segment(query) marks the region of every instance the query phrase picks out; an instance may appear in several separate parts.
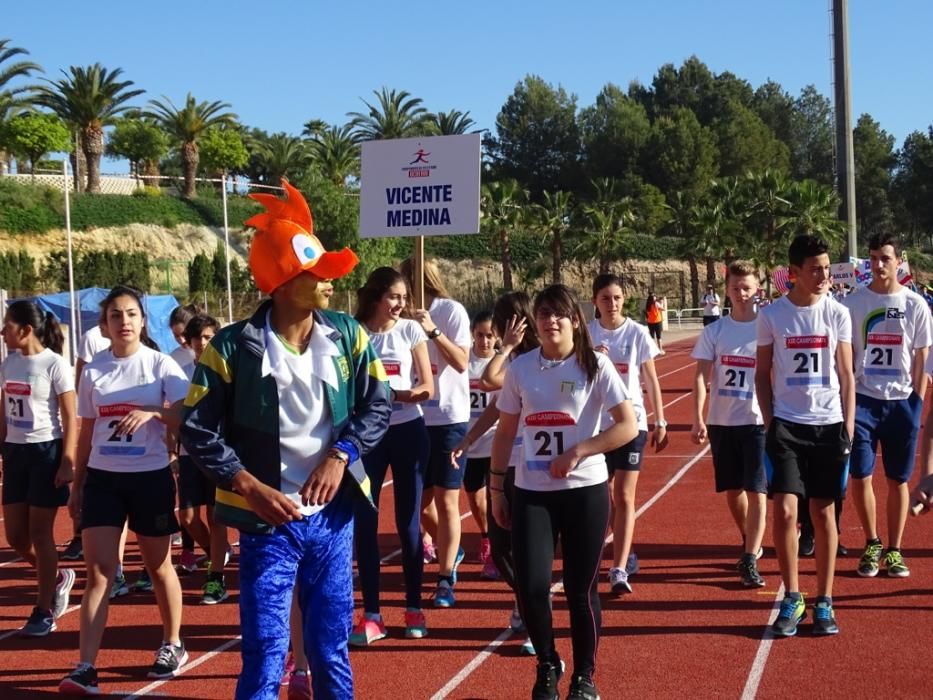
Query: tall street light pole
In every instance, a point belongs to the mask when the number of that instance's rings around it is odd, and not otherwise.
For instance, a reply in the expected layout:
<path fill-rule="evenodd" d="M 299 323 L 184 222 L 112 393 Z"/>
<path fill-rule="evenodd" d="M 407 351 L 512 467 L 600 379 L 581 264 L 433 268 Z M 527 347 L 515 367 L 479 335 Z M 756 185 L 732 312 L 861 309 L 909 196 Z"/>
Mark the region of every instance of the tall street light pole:
<path fill-rule="evenodd" d="M 840 216 L 847 224 L 847 240 L 848 256 L 857 257 L 856 216 L 853 141 L 851 111 L 850 70 L 848 40 L 848 0 L 832 0 L 835 128 L 836 148 L 836 169 L 837 189 L 842 202 Z"/>

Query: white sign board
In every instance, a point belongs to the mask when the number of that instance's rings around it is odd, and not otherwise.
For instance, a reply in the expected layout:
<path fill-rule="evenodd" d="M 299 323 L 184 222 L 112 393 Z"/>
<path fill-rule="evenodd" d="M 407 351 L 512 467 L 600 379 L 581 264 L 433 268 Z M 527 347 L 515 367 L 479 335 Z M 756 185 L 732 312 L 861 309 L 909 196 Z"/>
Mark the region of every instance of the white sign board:
<path fill-rule="evenodd" d="M 833 284 L 845 284 L 854 287 L 856 283 L 856 277 L 853 263 L 850 262 L 846 263 L 835 263 L 831 265 L 832 280 Z"/>
<path fill-rule="evenodd" d="M 480 163 L 480 133 L 417 138 L 369 141 L 362 144 L 361 163 L 360 222 L 360 238 L 473 234 L 479 233 Z"/>

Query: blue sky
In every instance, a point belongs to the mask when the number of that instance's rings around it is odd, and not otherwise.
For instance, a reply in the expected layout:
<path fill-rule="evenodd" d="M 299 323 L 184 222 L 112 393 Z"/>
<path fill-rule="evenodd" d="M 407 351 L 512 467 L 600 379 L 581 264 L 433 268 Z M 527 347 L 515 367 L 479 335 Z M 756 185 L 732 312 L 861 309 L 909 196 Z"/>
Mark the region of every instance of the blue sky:
<path fill-rule="evenodd" d="M 662 63 L 678 64 L 694 53 L 715 72 L 728 70 L 757 86 L 771 77 L 795 95 L 809 82 L 831 97 L 829 0 L 618 0 L 449 3 L 423 1 L 334 3 L 315 0 L 258 3 L 239 0 L 165 0 L 155 3 L 100 1 L 83 3 L 60 0 L 44 3 L 4 2 L 0 35 L 29 50 L 51 77 L 67 66 L 100 62 L 109 68 L 122 67 L 126 77 L 148 91 L 138 102 L 165 95 L 180 104 L 189 90 L 200 100 L 227 100 L 244 123 L 271 131 L 299 133 L 305 121 L 315 117 L 341 124 L 383 85 L 420 96 L 429 110 L 468 109 L 480 128 L 493 128 L 496 115 L 517 82 L 531 72 L 578 95 L 578 106 L 590 105 L 607 81 L 626 86 L 633 79 L 648 84 Z M 929 55 L 929 33 L 933 23 L 933 4 L 925 0 L 852 0 L 849 4 L 853 113 L 869 112 L 900 143 L 907 134 L 933 124 L 933 63 Z M 104 171 L 123 169 L 125 165 L 105 162 Z"/>

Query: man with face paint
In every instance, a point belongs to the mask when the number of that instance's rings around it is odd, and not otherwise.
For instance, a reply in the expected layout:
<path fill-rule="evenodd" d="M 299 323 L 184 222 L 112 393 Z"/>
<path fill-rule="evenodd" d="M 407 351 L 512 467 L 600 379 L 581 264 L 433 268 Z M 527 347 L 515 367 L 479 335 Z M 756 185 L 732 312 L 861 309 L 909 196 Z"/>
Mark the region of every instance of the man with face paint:
<path fill-rule="evenodd" d="M 240 606 L 243 663 L 235 698 L 277 698 L 289 639 L 289 611 L 296 583 L 315 699 L 354 697 L 348 647 L 352 610 L 352 516 L 354 499 L 371 499 L 369 482 L 359 458 L 378 444 L 387 429 L 391 409 L 385 371 L 360 324 L 345 314 L 328 311 L 333 280 L 348 274 L 359 260 L 350 249 L 327 253 L 314 235 L 311 213 L 300 192 L 283 180 L 287 199 L 258 193 L 251 196 L 268 210 L 245 222 L 257 230 L 250 249 L 250 267 L 258 288 L 270 296 L 249 319 L 221 329 L 203 352 L 187 397 L 181 439 L 192 458 L 217 484 L 215 519 L 240 530 Z"/>

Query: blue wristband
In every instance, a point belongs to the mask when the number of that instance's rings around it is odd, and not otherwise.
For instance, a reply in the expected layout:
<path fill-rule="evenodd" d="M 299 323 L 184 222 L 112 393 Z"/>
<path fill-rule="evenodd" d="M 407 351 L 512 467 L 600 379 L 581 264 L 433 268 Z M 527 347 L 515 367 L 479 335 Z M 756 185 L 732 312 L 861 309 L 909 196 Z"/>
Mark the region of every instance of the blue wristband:
<path fill-rule="evenodd" d="M 348 440 L 339 440 L 333 444 L 333 447 L 346 453 L 348 456 L 350 464 L 356 462 L 360 456 L 359 451 L 355 444 Z"/>

